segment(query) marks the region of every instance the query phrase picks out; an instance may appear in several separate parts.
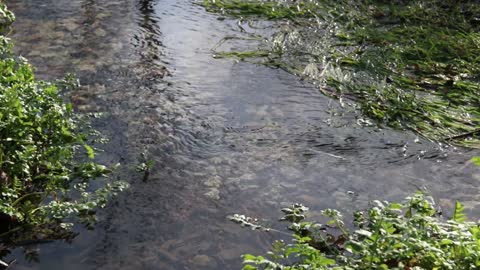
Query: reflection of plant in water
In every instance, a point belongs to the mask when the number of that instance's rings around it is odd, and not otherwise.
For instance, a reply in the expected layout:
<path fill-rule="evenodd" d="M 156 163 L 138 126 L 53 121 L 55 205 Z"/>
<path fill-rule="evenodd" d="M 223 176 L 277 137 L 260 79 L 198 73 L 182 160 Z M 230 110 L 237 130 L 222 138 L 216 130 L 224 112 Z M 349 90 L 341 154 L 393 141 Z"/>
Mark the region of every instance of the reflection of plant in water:
<path fill-rule="evenodd" d="M 82 117 L 75 114 L 72 105 L 64 103 L 59 90 L 75 87 L 76 81 L 69 77 L 54 84 L 36 80 L 32 68 L 25 59 L 13 55 L 12 46 L 6 36 L 0 36 L 0 219 L 0 241 L 7 245 L 20 245 L 57 239 L 69 239 L 75 235 L 71 230 L 73 218 L 89 224 L 93 221 L 96 209 L 105 206 L 109 198 L 125 188 L 127 184 L 122 182 L 96 181 L 95 186 L 91 185 L 92 180 L 106 179 L 111 172 L 110 168 L 93 162 L 95 155 L 95 149 L 89 145 L 90 140 L 95 140 L 95 131 L 83 132 Z M 0 3 L 0 20 L 5 29 L 12 21 L 13 15 Z"/>
<path fill-rule="evenodd" d="M 352 226 L 346 226 L 343 222 L 343 217 L 338 211 L 331 209 L 321 211 L 326 220 L 323 224 L 305 221 L 308 209 L 300 205 L 295 205 L 290 208 L 283 209 L 285 215 L 283 219 L 290 223 L 289 229 L 292 233 L 292 243 L 287 244 L 282 241 L 273 242 L 271 251 L 265 256 L 244 255 L 244 269 L 376 269 L 478 269 L 480 265 L 480 230 L 478 224 L 467 221 L 464 212 L 464 208 L 460 203 L 456 203 L 452 219 L 444 219 L 436 208 L 433 198 L 422 193 L 416 193 L 403 203 L 393 203 L 382 201 L 373 201 L 371 207 L 367 211 L 354 213 L 354 221 Z"/>
<path fill-rule="evenodd" d="M 346 0 L 334 1 L 330 0 L 320 1 L 301 0 L 295 1 L 277 1 L 205 0 L 201 3 L 207 10 L 247 19 L 267 19 L 279 21 L 278 31 L 256 52 L 220 52 L 216 55 L 246 59 L 250 57 L 266 65 L 282 68 L 316 82 L 325 94 L 338 98 L 349 98 L 355 100 L 359 109 L 367 116 L 381 124 L 403 129 L 409 129 L 429 139 L 450 142 L 470 147 L 480 147 L 479 137 L 480 133 L 479 62 L 479 31 L 478 16 L 480 5 L 475 1 L 444 1 L 438 0 L 386 1 L 376 0 L 358 1 Z"/>

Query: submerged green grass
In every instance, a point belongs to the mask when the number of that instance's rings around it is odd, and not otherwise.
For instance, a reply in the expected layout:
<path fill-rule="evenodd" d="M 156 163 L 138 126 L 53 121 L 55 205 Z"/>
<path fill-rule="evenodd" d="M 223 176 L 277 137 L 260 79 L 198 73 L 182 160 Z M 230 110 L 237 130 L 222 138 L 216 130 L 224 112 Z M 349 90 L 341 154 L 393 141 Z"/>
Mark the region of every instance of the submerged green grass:
<path fill-rule="evenodd" d="M 218 12 L 227 11 L 229 15 L 240 16 L 262 16 L 271 19 L 280 19 L 289 18 L 293 19 L 299 17 L 309 17 L 313 15 L 309 11 L 310 8 L 314 7 L 314 2 L 308 3 L 305 1 L 298 3 L 298 6 L 292 5 L 293 3 L 276 1 L 244 1 L 240 0 L 222 1 L 210 1 L 204 1 L 203 4 L 210 12 Z"/>
<path fill-rule="evenodd" d="M 407 0 L 395 1 L 366 0 L 362 1 L 343 0 L 251 1 L 228 0 L 204 0 L 203 4 L 208 10 L 246 19 L 261 19 L 278 20 L 278 31 L 269 38 L 266 46 L 261 46 L 257 52 L 223 52 L 218 55 L 236 57 L 244 59 L 250 56 L 256 58 L 263 57 L 262 63 L 283 68 L 291 72 L 319 83 L 323 92 L 331 96 L 349 98 L 356 101 L 363 114 L 375 120 L 380 124 L 402 129 L 412 130 L 426 138 L 437 141 L 445 141 L 469 147 L 480 148 L 480 5 L 474 1 Z"/>

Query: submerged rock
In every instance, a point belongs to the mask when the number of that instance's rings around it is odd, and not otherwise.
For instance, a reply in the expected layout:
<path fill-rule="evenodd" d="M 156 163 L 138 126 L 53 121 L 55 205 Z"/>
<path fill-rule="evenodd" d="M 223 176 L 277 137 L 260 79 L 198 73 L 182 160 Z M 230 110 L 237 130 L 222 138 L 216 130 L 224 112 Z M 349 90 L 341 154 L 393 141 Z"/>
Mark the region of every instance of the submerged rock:
<path fill-rule="evenodd" d="M 214 267 L 216 264 L 214 260 L 210 257 L 206 255 L 195 255 L 191 260 L 192 264 L 193 264 L 200 267 Z"/>
<path fill-rule="evenodd" d="M 209 179 L 204 183 L 206 187 L 219 188 L 222 182 L 220 177 L 217 175 Z"/>
<path fill-rule="evenodd" d="M 219 190 L 216 188 L 211 188 L 210 191 L 206 192 L 204 195 L 211 199 L 215 200 L 219 200 L 220 199 Z"/>

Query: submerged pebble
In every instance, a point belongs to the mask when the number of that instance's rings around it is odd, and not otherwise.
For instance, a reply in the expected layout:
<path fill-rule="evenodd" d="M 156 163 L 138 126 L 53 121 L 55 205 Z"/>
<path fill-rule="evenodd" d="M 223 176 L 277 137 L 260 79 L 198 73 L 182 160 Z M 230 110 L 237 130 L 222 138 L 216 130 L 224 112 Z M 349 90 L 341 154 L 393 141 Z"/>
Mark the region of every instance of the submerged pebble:
<path fill-rule="evenodd" d="M 215 267 L 215 260 L 210 257 L 206 255 L 195 255 L 191 260 L 193 264 L 199 267 Z"/>
<path fill-rule="evenodd" d="M 220 198 L 220 192 L 218 188 L 210 188 L 210 190 L 204 194 L 207 197 L 213 200 L 219 200 Z"/>

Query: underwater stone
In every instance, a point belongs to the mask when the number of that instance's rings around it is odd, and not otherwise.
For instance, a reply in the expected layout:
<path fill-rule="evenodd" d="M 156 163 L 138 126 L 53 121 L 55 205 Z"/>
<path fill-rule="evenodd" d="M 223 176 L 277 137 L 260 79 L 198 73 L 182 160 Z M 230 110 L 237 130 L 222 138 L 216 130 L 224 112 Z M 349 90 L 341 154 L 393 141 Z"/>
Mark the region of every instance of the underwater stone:
<path fill-rule="evenodd" d="M 198 266 L 203 267 L 208 267 L 206 266 L 212 267 L 215 263 L 215 261 L 210 257 L 206 255 L 197 255 L 192 258 L 192 263 Z"/>
<path fill-rule="evenodd" d="M 216 188 L 211 188 L 210 191 L 206 192 L 204 195 L 211 199 L 215 200 L 219 200 L 220 198 L 219 194 L 219 190 Z"/>

